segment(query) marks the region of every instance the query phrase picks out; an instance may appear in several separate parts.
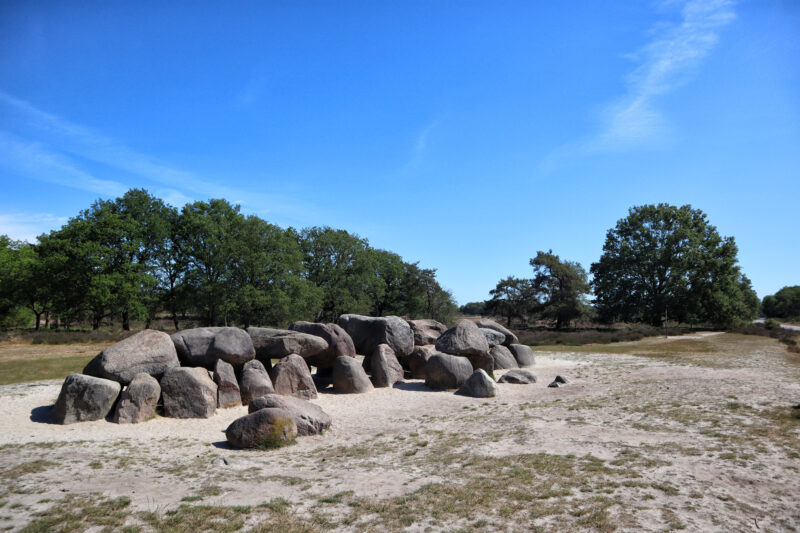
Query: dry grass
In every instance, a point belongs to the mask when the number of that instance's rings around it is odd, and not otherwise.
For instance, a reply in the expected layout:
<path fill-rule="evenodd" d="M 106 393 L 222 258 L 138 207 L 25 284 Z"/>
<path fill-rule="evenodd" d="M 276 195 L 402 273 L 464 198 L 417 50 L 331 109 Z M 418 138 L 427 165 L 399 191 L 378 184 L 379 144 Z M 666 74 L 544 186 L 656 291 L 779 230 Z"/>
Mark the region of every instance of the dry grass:
<path fill-rule="evenodd" d="M 81 372 L 84 366 L 96 355 L 110 344 L 41 345 L 22 343 L 0 343 L 0 385 L 30 382 L 49 379 L 61 379 L 70 373 Z"/>

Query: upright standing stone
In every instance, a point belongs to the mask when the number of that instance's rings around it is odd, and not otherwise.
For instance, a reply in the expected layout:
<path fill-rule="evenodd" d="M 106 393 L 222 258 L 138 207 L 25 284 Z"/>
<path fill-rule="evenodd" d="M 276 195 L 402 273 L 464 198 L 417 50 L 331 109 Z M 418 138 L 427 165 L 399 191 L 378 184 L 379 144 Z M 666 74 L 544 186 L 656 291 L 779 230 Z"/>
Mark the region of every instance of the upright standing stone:
<path fill-rule="evenodd" d="M 393 350 L 387 344 L 381 344 L 376 347 L 372 355 L 371 362 L 372 382 L 375 387 L 392 387 L 396 382 L 403 381 L 404 373 L 403 369 L 397 359 Z"/>
<path fill-rule="evenodd" d="M 119 395 L 121 387 L 120 382 L 101 378 L 79 374 L 69 374 L 65 380 L 57 400 L 51 411 L 51 419 L 57 424 L 71 424 L 76 422 L 100 420 L 108 415 Z"/>
<path fill-rule="evenodd" d="M 473 372 L 473 368 L 469 360 L 465 357 L 446 354 L 434 354 L 427 360 L 425 384 L 430 388 L 442 390 L 455 389 L 463 385 Z"/>
<path fill-rule="evenodd" d="M 210 377 L 206 369 L 198 367 L 179 367 L 171 369 L 164 374 L 160 383 L 161 387 L 165 416 L 175 418 L 209 418 L 215 413 L 217 404 L 217 386 Z"/>
<path fill-rule="evenodd" d="M 241 393 L 233 366 L 221 359 L 216 362 L 214 370 L 214 381 L 217 385 L 218 389 L 217 396 L 217 408 L 223 408 L 233 407 L 242 405 L 241 397 Z"/>
<path fill-rule="evenodd" d="M 484 335 L 474 323 L 468 320 L 461 320 L 453 327 L 449 329 L 439 337 L 435 346 L 438 351 L 450 354 L 463 356 L 468 358 L 474 369 L 482 368 L 488 372 L 493 372 L 493 360 L 489 353 L 489 345 Z"/>
<path fill-rule="evenodd" d="M 154 377 L 145 373 L 138 373 L 121 393 L 112 420 L 117 423 L 140 423 L 154 416 L 161 391 L 159 383 Z"/>
<path fill-rule="evenodd" d="M 263 395 L 276 393 L 268 373 L 263 364 L 257 360 L 252 360 L 244 364 L 242 371 L 240 387 L 242 403 L 246 405 L 253 399 Z"/>
<path fill-rule="evenodd" d="M 304 359 L 300 355 L 294 354 L 290 354 L 280 360 L 272 369 L 269 373 L 276 393 L 282 395 L 293 396 L 307 400 L 314 399 L 318 396 L 316 387 L 311 375 L 310 370 Z"/>
<path fill-rule="evenodd" d="M 458 389 L 457 393 L 463 395 L 479 398 L 485 398 L 497 396 L 498 392 L 498 387 L 494 380 L 482 369 L 478 369 L 472 374 L 462 386 Z"/>
<path fill-rule="evenodd" d="M 333 368 L 333 386 L 335 391 L 341 393 L 364 393 L 373 390 L 373 386 L 362 366 L 355 358 L 345 357 L 338 357 L 335 362 Z"/>
<path fill-rule="evenodd" d="M 533 351 L 528 345 L 512 344 L 509 347 L 517 362 L 520 367 L 525 367 L 534 366 L 535 362 Z"/>
<path fill-rule="evenodd" d="M 502 345 L 496 345 L 491 349 L 490 354 L 492 356 L 494 363 L 494 369 L 507 369 L 518 368 L 518 364 L 515 358 L 509 349 Z"/>

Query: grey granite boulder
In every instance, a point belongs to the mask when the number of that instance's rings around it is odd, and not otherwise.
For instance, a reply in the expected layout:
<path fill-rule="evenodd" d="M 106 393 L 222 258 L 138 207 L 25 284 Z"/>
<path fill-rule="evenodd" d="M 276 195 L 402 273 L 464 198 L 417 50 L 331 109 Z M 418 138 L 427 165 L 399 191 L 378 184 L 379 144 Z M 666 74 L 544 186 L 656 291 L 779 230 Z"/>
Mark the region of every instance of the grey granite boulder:
<path fill-rule="evenodd" d="M 413 333 L 415 346 L 433 345 L 441 334 L 447 330 L 447 326 L 433 319 L 408 320 Z"/>
<path fill-rule="evenodd" d="M 438 353 L 433 345 L 424 345 L 422 346 L 415 346 L 415 348 L 407 358 L 408 367 L 413 379 L 426 379 L 425 369 L 427 362 L 431 355 Z"/>
<path fill-rule="evenodd" d="M 64 381 L 57 400 L 51 411 L 51 418 L 53 422 L 60 424 L 71 424 L 77 422 L 99 420 L 105 418 L 111 410 L 120 393 L 121 387 L 120 382 L 97 377 L 78 374 L 70 374 Z"/>
<path fill-rule="evenodd" d="M 482 368 L 489 372 L 493 372 L 493 360 L 489 353 L 489 345 L 483 333 L 474 323 L 468 320 L 461 320 L 454 326 L 441 335 L 435 344 L 436 350 L 444 353 L 463 356 L 468 358 L 474 369 Z"/>
<path fill-rule="evenodd" d="M 188 366 L 200 366 L 213 370 L 216 360 L 221 359 L 238 368 L 255 357 L 255 350 L 249 334 L 241 329 L 233 327 L 204 327 L 179 331 L 171 335 L 178 355 L 183 365 Z"/>
<path fill-rule="evenodd" d="M 508 349 L 511 351 L 520 367 L 525 367 L 534 366 L 535 362 L 533 351 L 529 346 L 518 344 L 511 344 Z"/>
<path fill-rule="evenodd" d="M 533 373 L 527 370 L 516 368 L 508 371 L 499 378 L 498 383 L 521 384 L 531 384 L 536 383 L 537 379 Z"/>
<path fill-rule="evenodd" d="M 498 345 L 502 345 L 505 340 L 505 335 L 499 332 L 492 329 L 486 328 L 478 328 L 485 336 L 490 348 Z"/>
<path fill-rule="evenodd" d="M 118 423 L 140 423 L 154 416 L 161 392 L 159 382 L 153 377 L 146 373 L 139 373 L 132 379 L 130 383 L 121 393 L 111 421 Z"/>
<path fill-rule="evenodd" d="M 262 362 L 267 369 L 271 368 L 271 359 L 280 359 L 290 354 L 296 354 L 306 359 L 316 356 L 329 349 L 329 343 L 321 337 L 298 331 L 251 327 L 246 329 L 252 340 L 256 351 L 256 358 Z"/>
<path fill-rule="evenodd" d="M 283 409 L 291 414 L 297 426 L 298 435 L 305 436 L 319 434 L 331 427 L 331 417 L 318 405 L 300 398 L 275 394 L 261 396 L 251 401 L 248 407 L 250 413 L 266 408 L 276 408 Z"/>
<path fill-rule="evenodd" d="M 217 386 L 211 378 L 208 371 L 204 368 L 196 367 L 179 367 L 168 370 L 160 381 L 165 416 L 175 418 L 209 418 L 215 413 L 217 405 Z"/>
<path fill-rule="evenodd" d="M 396 356 L 406 356 L 412 352 L 414 345 L 414 336 L 408 322 L 398 316 L 373 317 L 351 314 L 344 314 L 339 317 L 338 323 L 352 338 L 357 352 L 366 356 L 370 356 L 378 345 L 387 344 L 395 352 Z"/>
<path fill-rule="evenodd" d="M 463 385 L 473 372 L 473 368 L 470 362 L 466 357 L 438 353 L 430 356 L 427 362 L 425 370 L 426 374 L 425 383 L 429 388 L 442 390 L 455 389 Z"/>
<path fill-rule="evenodd" d="M 494 369 L 513 369 L 519 366 L 515 358 L 509 349 L 502 345 L 495 345 L 490 351 L 490 355 L 492 356 L 494 363 Z"/>
<path fill-rule="evenodd" d="M 282 358 L 269 372 L 272 383 L 276 393 L 282 395 L 293 396 L 307 400 L 317 398 L 317 390 L 309 368 L 304 358 L 297 354 L 291 354 Z"/>
<path fill-rule="evenodd" d="M 169 369 L 180 365 L 174 344 L 169 335 L 163 332 L 148 329 L 135 334 L 106 348 L 86 365 L 82 373 L 89 375 L 117 381 L 124 385 L 130 383 L 134 376 L 140 373 L 146 373 L 158 379 Z"/>
<path fill-rule="evenodd" d="M 336 392 L 343 393 L 365 393 L 373 390 L 374 388 L 362 365 L 357 359 L 348 357 L 338 357 L 335 362 L 333 368 L 333 387 Z"/>
<path fill-rule="evenodd" d="M 225 431 L 227 440 L 235 448 L 249 448 L 261 445 L 268 447 L 273 447 L 293 441 L 298 436 L 298 428 L 291 414 L 284 409 L 270 408 L 264 408 L 235 420 Z"/>
<path fill-rule="evenodd" d="M 244 364 L 241 374 L 240 385 L 242 405 L 246 405 L 253 399 L 268 394 L 273 394 L 275 391 L 270 376 L 262 363 L 257 360 L 251 360 Z"/>
<path fill-rule="evenodd" d="M 492 320 L 483 318 L 477 321 L 476 325 L 480 328 L 492 329 L 504 335 L 506 340 L 502 344 L 508 346 L 512 344 L 518 344 L 519 342 L 517 336 L 505 327 Z"/>
<path fill-rule="evenodd" d="M 318 368 L 332 368 L 337 357 L 343 356 L 348 357 L 355 357 L 356 351 L 353 341 L 347 332 L 336 324 L 328 323 L 317 323 L 311 322 L 299 321 L 291 324 L 289 330 L 310 334 L 321 338 L 328 343 L 328 348 L 318 354 L 311 356 L 305 357 L 307 363 Z"/>
<path fill-rule="evenodd" d="M 457 394 L 479 398 L 495 397 L 498 393 L 498 388 L 496 382 L 482 369 L 477 369 L 458 390 Z"/>
<path fill-rule="evenodd" d="M 241 393 L 233 366 L 221 359 L 216 362 L 214 370 L 214 381 L 217 385 L 218 389 L 217 396 L 217 408 L 223 408 L 234 407 L 242 405 L 241 398 Z"/>
<path fill-rule="evenodd" d="M 378 388 L 385 387 L 391 387 L 397 382 L 403 381 L 404 375 L 403 369 L 396 357 L 394 351 L 387 344 L 380 344 L 375 349 L 372 355 L 371 362 L 371 377 L 373 385 Z"/>

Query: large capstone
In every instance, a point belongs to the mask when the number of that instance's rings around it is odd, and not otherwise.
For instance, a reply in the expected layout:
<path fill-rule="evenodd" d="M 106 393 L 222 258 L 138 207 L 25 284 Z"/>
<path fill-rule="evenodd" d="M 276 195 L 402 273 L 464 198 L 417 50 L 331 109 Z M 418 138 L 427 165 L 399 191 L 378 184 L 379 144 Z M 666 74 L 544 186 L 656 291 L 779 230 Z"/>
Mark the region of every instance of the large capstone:
<path fill-rule="evenodd" d="M 271 359 L 280 359 L 291 354 L 296 354 L 307 360 L 319 355 L 329 349 L 329 343 L 321 337 L 298 331 L 252 327 L 246 330 L 251 337 L 256 351 L 256 358 L 262 362 L 267 369 L 271 368 Z"/>
<path fill-rule="evenodd" d="M 470 362 L 466 357 L 438 353 L 429 357 L 426 366 L 426 370 L 425 383 L 429 388 L 441 390 L 456 389 L 465 383 L 473 372 L 473 368 Z"/>
<path fill-rule="evenodd" d="M 494 321 L 489 319 L 481 319 L 476 322 L 476 325 L 480 328 L 491 329 L 499 332 L 505 336 L 504 345 L 508 346 L 512 344 L 518 344 L 519 342 L 517 336 L 505 327 Z"/>
<path fill-rule="evenodd" d="M 328 343 L 328 348 L 318 354 L 311 356 L 305 358 L 308 364 L 316 367 L 319 369 L 332 368 L 337 357 L 355 357 L 356 353 L 355 347 L 353 341 L 346 331 L 336 324 L 328 323 L 317 323 L 311 322 L 299 321 L 291 324 L 289 328 L 291 330 L 309 334 L 320 337 Z"/>
<path fill-rule="evenodd" d="M 387 344 L 381 344 L 376 347 L 372 355 L 371 362 L 372 383 L 376 387 L 391 387 L 397 382 L 403 381 L 404 373 L 403 369 L 396 357 L 394 351 Z"/>
<path fill-rule="evenodd" d="M 357 359 L 348 357 L 338 357 L 335 362 L 333 368 L 333 387 L 336 392 L 343 393 L 365 393 L 373 390 L 374 388 L 362 365 Z"/>
<path fill-rule="evenodd" d="M 217 360 L 221 359 L 229 363 L 236 368 L 240 368 L 246 362 L 252 360 L 255 356 L 255 351 L 252 340 L 246 331 L 233 327 L 204 327 L 179 331 L 171 335 L 173 341 L 179 357 L 184 366 L 202 366 L 208 369 L 213 369 Z"/>
<path fill-rule="evenodd" d="M 408 320 L 413 333 L 415 346 L 433 345 L 441 334 L 447 330 L 447 326 L 433 319 Z"/>
<path fill-rule="evenodd" d="M 282 395 L 293 396 L 307 400 L 317 398 L 317 390 L 308 366 L 305 361 L 300 355 L 294 354 L 290 354 L 281 359 L 269 372 L 272 383 L 276 393 Z"/>
<path fill-rule="evenodd" d="M 108 415 L 119 395 L 121 387 L 120 382 L 97 377 L 78 374 L 69 374 L 65 380 L 57 400 L 51 411 L 51 418 L 53 422 L 60 424 L 71 424 L 77 422 L 99 420 L 104 418 Z"/>
<path fill-rule="evenodd" d="M 275 394 L 270 394 L 255 399 L 251 401 L 248 407 L 250 413 L 266 408 L 278 408 L 283 409 L 291 414 L 297 426 L 298 431 L 298 435 L 303 436 L 313 435 L 321 433 L 329 428 L 331 424 L 331 417 L 319 406 L 309 401 L 300 398 Z"/>
<path fill-rule="evenodd" d="M 502 345 L 505 340 L 505 335 L 499 332 L 492 329 L 486 328 L 479 328 L 485 337 L 490 348 L 498 345 Z"/>
<path fill-rule="evenodd" d="M 252 360 L 244 364 L 241 374 L 240 387 L 242 404 L 246 405 L 253 399 L 268 394 L 273 394 L 275 391 L 270 376 L 262 363 L 257 360 Z"/>
<path fill-rule="evenodd" d="M 154 416 L 157 404 L 161 393 L 161 389 L 158 381 L 150 375 L 145 373 L 139 373 L 132 379 L 130 383 L 121 393 L 111 421 L 118 423 L 140 423 Z"/>
<path fill-rule="evenodd" d="M 237 419 L 226 429 L 226 438 L 233 447 L 240 448 L 249 448 L 258 446 L 273 447 L 293 441 L 298 436 L 298 428 L 291 414 L 286 410 L 274 408 L 264 408 Z"/>
<path fill-rule="evenodd" d="M 414 337 L 408 322 L 398 316 L 373 317 L 351 314 L 344 314 L 339 317 L 338 323 L 352 338 L 357 352 L 366 356 L 370 356 L 378 345 L 387 344 L 395 352 L 396 356 L 406 356 L 412 352 L 414 345 Z"/>
<path fill-rule="evenodd" d="M 482 368 L 488 372 L 493 372 L 493 360 L 489 353 L 489 345 L 483 333 L 474 323 L 468 320 L 461 320 L 454 326 L 441 335 L 435 344 L 436 350 L 444 353 L 463 356 L 468 358 L 474 369 Z"/>
<path fill-rule="evenodd" d="M 233 366 L 221 359 L 216 362 L 214 370 L 214 381 L 217 385 L 218 389 L 217 396 L 217 408 L 223 408 L 241 406 L 241 393 Z"/>
<path fill-rule="evenodd" d="M 533 351 L 528 345 L 512 344 L 509 347 L 517 362 L 520 367 L 525 367 L 534 366 L 535 362 Z"/>
<path fill-rule="evenodd" d="M 169 369 L 180 365 L 174 344 L 169 335 L 163 332 L 148 329 L 135 334 L 106 348 L 87 364 L 83 370 L 84 374 L 117 381 L 124 385 L 130 383 L 134 376 L 140 373 L 146 373 L 158 379 Z"/>
<path fill-rule="evenodd" d="M 215 413 L 217 405 L 217 386 L 211 378 L 206 368 L 194 367 L 177 367 L 169 370 L 165 373 L 160 382 L 162 393 L 164 412 L 167 417 L 180 418 L 209 418 Z"/>
<path fill-rule="evenodd" d="M 494 380 L 482 369 L 477 369 L 457 391 L 458 394 L 479 398 L 485 398 L 497 396 L 498 392 L 498 387 Z"/>

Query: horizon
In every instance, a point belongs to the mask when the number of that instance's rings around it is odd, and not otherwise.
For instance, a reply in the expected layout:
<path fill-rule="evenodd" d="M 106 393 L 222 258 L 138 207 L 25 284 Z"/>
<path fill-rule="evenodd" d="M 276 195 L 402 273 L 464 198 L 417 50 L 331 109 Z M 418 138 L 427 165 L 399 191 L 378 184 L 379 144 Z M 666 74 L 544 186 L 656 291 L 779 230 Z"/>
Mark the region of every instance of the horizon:
<path fill-rule="evenodd" d="M 701 209 L 721 235 L 735 238 L 742 270 L 760 298 L 800 282 L 796 206 L 800 191 L 800 67 L 800 5 L 776 1 L 694 1 L 634 5 L 624 2 L 567 9 L 544 5 L 469 3 L 457 9 L 445 4 L 338 4 L 336 9 L 316 4 L 255 4 L 239 11 L 205 4 L 195 7 L 86 4 L 79 6 L 8 2 L 0 10 L 0 164 L 0 234 L 27 241 L 60 226 L 98 199 L 113 199 L 131 188 L 143 188 L 177 208 L 194 201 L 221 197 L 280 227 L 328 226 L 349 231 L 426 268 L 436 268 L 440 285 L 452 291 L 458 304 L 486 300 L 497 281 L 508 276 L 532 277 L 528 260 L 543 249 L 588 267 L 600 257 L 606 234 L 633 206 L 661 202 Z"/>

